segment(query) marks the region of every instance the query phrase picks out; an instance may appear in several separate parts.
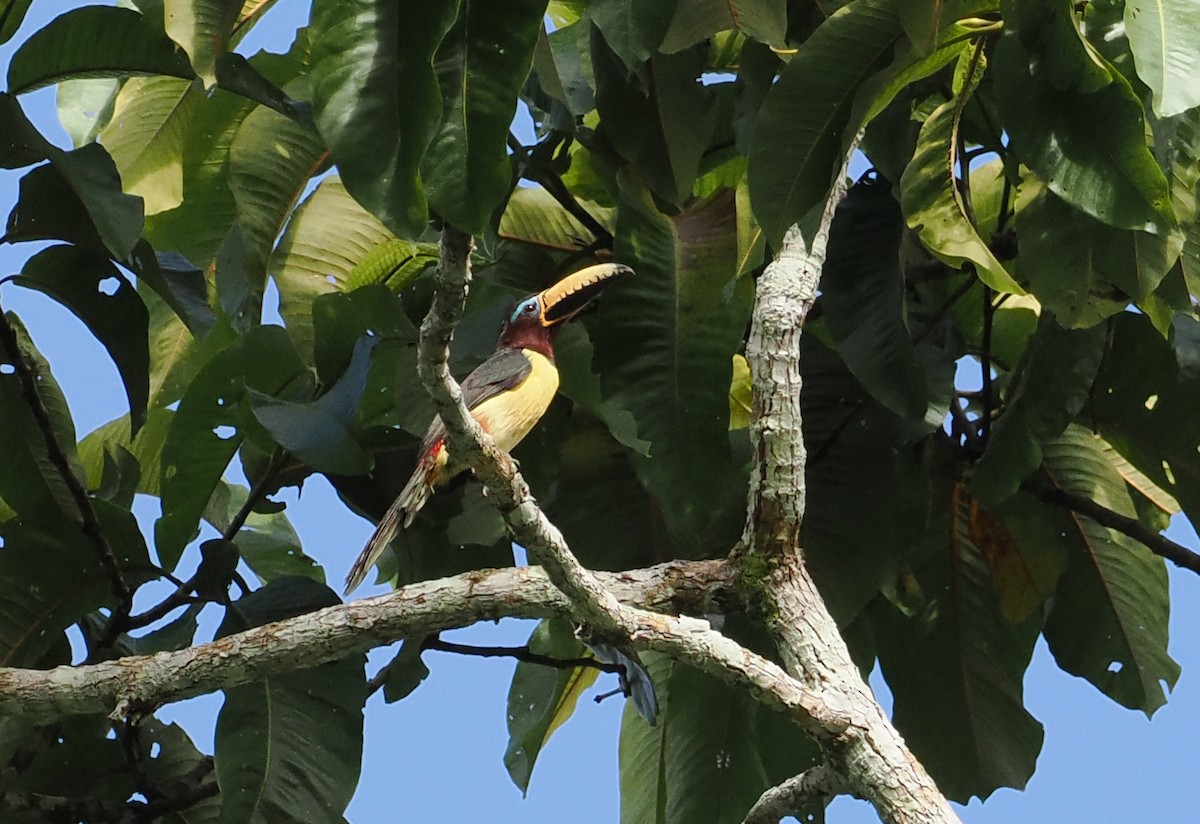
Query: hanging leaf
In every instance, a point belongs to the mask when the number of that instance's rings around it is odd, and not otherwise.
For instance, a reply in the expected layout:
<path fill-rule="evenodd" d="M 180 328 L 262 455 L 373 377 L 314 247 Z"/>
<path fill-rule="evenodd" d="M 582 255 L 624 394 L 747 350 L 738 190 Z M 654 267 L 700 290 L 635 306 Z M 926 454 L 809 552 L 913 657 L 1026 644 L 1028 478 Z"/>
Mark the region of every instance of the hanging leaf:
<path fill-rule="evenodd" d="M 408 238 L 419 235 L 428 220 L 425 194 L 417 168 L 439 125 L 443 103 L 433 64 L 434 55 L 455 19 L 459 2 L 429 3 L 418 0 L 314 0 L 311 14 L 310 35 L 312 46 L 310 69 L 316 122 L 351 195 L 394 233 Z"/>
<path fill-rule="evenodd" d="M 545 0 L 515 0 L 500 7 L 486 0 L 462 0 L 459 17 L 439 45 L 433 61 L 443 103 L 441 122 L 421 164 L 431 208 L 452 225 L 464 231 L 478 232 L 486 225 L 493 211 L 502 203 L 513 183 L 505 142 L 515 112 L 516 98 L 530 70 L 536 40 L 545 8 Z"/>
<path fill-rule="evenodd" d="M 108 259 L 77 247 L 55 246 L 39 252 L 27 261 L 15 282 L 48 294 L 73 312 L 108 351 L 121 375 L 129 405 L 132 430 L 134 435 L 145 422 L 149 388 L 149 352 L 146 342 L 148 331 L 148 314 L 134 287 Z"/>
<path fill-rule="evenodd" d="M 676 0 L 666 0 L 649 4 L 639 3 L 634 0 L 594 0 L 587 5 L 587 16 L 603 36 L 610 49 L 616 54 L 627 69 L 632 69 L 649 58 L 658 48 L 670 27 L 676 6 Z"/>
<path fill-rule="evenodd" d="M 203 82 L 206 89 L 210 89 L 216 82 L 216 62 L 228 46 L 229 36 L 241 9 L 241 2 L 231 2 L 227 0 L 163 0 L 166 33 L 174 41 L 180 45 L 187 54 L 194 70 Z"/>
<path fill-rule="evenodd" d="M 1124 9 L 1124 21 L 1139 76 L 1152 90 L 1154 112 L 1161 117 L 1172 117 L 1200 105 L 1200 56 L 1196 45 L 1200 40 L 1200 10 L 1194 4 L 1177 0 L 1149 0 L 1145 2 L 1126 2 Z"/>
<path fill-rule="evenodd" d="M 339 824 L 358 782 L 362 751 L 362 706 L 365 699 L 365 655 L 357 653 L 342 660 L 225 690 L 225 702 L 218 716 L 215 736 L 217 777 L 222 790 L 221 824 L 290 820 Z M 231 604 L 218 633 L 219 637 L 340 603 L 332 590 L 305 577 L 280 578 Z M 312 741 L 313 730 L 321 730 L 319 746 Z"/>

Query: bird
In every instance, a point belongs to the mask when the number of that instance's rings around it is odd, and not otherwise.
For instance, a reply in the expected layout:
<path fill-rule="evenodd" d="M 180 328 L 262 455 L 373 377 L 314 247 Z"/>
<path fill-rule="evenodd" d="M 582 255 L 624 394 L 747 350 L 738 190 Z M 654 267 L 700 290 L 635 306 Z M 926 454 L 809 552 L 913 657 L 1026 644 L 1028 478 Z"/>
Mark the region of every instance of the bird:
<path fill-rule="evenodd" d="M 559 327 L 574 317 L 612 283 L 634 273 L 631 267 L 616 263 L 602 263 L 572 273 L 551 286 L 518 302 L 503 323 L 495 351 L 461 383 L 464 403 L 485 432 L 489 433 L 499 448 L 510 452 L 530 431 L 547 410 L 557 391 L 559 381 L 552 345 Z M 439 415 L 433 419 L 419 447 L 417 465 L 401 492 L 389 507 L 345 578 L 345 595 L 357 588 L 401 528 L 407 528 L 436 489 L 467 469 L 464 461 L 456 460 L 446 443 L 446 429 Z"/>

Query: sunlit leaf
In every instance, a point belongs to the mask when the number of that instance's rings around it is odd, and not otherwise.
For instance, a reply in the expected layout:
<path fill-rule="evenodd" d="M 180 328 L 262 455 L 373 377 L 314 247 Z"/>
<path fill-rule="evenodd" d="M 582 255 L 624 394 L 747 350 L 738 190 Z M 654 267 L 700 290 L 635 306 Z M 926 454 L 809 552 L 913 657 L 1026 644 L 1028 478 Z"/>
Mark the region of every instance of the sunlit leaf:
<path fill-rule="evenodd" d="M 1200 51 L 1196 48 L 1200 38 L 1200 9 L 1195 4 L 1178 0 L 1131 0 L 1125 4 L 1124 21 L 1139 76 L 1152 90 L 1154 109 L 1160 117 L 1170 117 L 1200 105 Z"/>

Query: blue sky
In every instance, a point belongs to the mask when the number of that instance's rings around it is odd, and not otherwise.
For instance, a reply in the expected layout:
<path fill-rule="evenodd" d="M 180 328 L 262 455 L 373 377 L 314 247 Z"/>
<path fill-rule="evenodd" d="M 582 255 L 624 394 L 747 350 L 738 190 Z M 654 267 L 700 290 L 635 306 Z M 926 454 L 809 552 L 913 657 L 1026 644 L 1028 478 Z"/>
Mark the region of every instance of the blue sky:
<path fill-rule="evenodd" d="M 613 822 L 618 819 L 617 740 L 621 699 L 583 703 L 542 752 L 526 799 L 509 781 L 501 760 L 506 745 L 505 704 L 513 663 L 428 653 L 431 676 L 413 695 L 390 707 L 378 695 L 368 703 L 363 777 L 346 817 L 356 824 L 384 821 L 501 822 Z M 1196 821 L 1198 804 L 1193 783 L 1200 728 L 1200 634 L 1200 580 L 1172 568 L 1172 653 L 1184 670 L 1171 700 L 1151 721 L 1108 700 L 1087 683 L 1059 671 L 1041 642 L 1026 680 L 1027 707 L 1046 727 L 1046 743 L 1036 772 L 1026 792 L 1000 791 L 983 806 L 977 801 L 961 812 L 965 822 L 1151 821 L 1172 824 Z M 126 410 L 120 380 L 108 356 L 75 318 L 45 297 L 9 284 L 0 288 L 0 303 L 20 314 L 66 391 L 80 436 Z M 340 581 L 372 529 L 369 523 L 351 514 L 319 478 L 312 478 L 299 496 L 288 490 L 289 516 L 304 540 L 305 550 L 324 566 L 331 581 Z M 248 54 L 262 47 L 284 51 L 307 11 L 306 0 L 281 0 L 241 50 Z M 209 696 L 167 707 L 162 715 L 181 722 L 205 751 L 212 752 L 212 727 L 221 697 Z M 483 644 L 520 644 L 533 627 L 529 622 L 507 621 L 455 633 L 452 638 Z M 68 144 L 55 121 L 53 89 L 22 97 L 24 108 L 56 143 Z M 0 48 L 0 65 L 6 66 L 15 46 L 55 14 L 83 3 L 49 3 L 36 1 L 18 37 Z M 871 809 L 845 798 L 834 803 L 827 820 L 839 824 L 878 821 Z M 16 272 L 37 246 L 0 247 L 0 275 Z M 6 212 L 15 201 L 20 172 L 0 172 L 0 205 Z M 1189 526 L 1177 522 L 1170 535 L 1194 548 L 1198 543 Z M 371 672 L 390 658 L 391 650 L 377 650 L 371 657 Z M 139 513 L 150 520 L 157 514 L 155 502 L 147 501 Z M 210 634 L 218 616 L 210 608 L 206 627 Z M 873 683 L 887 705 L 886 689 L 876 676 Z M 384 591 L 364 586 L 359 597 Z M 612 689 L 603 678 L 594 692 Z"/>

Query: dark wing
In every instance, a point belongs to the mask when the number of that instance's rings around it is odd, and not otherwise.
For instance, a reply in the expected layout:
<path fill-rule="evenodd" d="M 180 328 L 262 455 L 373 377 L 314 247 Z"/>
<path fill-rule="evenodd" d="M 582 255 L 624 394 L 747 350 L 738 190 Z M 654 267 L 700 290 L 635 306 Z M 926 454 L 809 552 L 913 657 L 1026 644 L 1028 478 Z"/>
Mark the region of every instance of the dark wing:
<path fill-rule="evenodd" d="M 520 384 L 532 372 L 532 363 L 519 349 L 499 349 L 468 375 L 461 385 L 465 403 L 469 409 L 473 409 L 487 400 Z M 423 456 L 445 433 L 445 428 L 439 415 L 431 424 L 423 440 L 420 452 Z"/>

